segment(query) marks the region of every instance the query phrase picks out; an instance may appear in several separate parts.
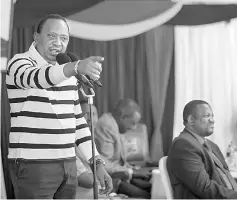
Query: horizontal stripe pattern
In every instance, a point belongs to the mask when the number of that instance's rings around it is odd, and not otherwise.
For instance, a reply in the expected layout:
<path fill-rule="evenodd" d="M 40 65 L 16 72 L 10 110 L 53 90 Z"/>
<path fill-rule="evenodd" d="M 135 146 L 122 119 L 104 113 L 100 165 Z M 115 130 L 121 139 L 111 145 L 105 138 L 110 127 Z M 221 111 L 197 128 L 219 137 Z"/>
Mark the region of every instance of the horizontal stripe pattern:
<path fill-rule="evenodd" d="M 60 144 L 69 144 L 73 142 L 71 141 L 75 141 L 75 134 L 69 134 L 65 133 L 59 134 L 50 134 L 44 133 L 43 137 L 42 138 L 42 134 L 27 132 L 11 132 L 9 137 L 11 143 L 18 143 L 19 141 L 19 137 L 21 143 L 36 144 L 55 144 L 53 145 Z M 33 137 L 33 141 L 32 139 Z"/>
<path fill-rule="evenodd" d="M 81 144 L 82 143 L 87 142 L 85 141 L 91 140 L 91 136 L 89 136 L 79 139 L 75 142 L 77 146 Z"/>
<path fill-rule="evenodd" d="M 74 115 L 75 117 L 74 113 L 57 114 L 53 113 L 46 113 L 34 112 L 26 111 L 23 111 L 19 112 L 11 113 L 11 117 L 17 117 L 21 116 L 28 117 L 43 118 L 58 119 L 75 118 Z"/>
<path fill-rule="evenodd" d="M 57 132 L 57 130 L 61 131 L 58 133 L 62 134 L 65 130 L 67 134 L 75 133 L 76 129 L 75 126 L 76 122 L 75 119 L 70 118 L 66 119 L 57 119 L 39 118 L 20 117 L 13 118 L 12 116 L 11 120 L 12 124 L 12 127 L 19 127 L 18 124 L 24 124 L 24 122 L 26 122 L 30 120 L 30 122 L 33 126 L 30 128 L 39 129 L 46 130 L 45 134 L 47 134 L 47 130 L 49 133 L 53 132 L 53 134 Z M 42 125 L 44 125 L 44 128 L 42 129 Z M 72 130 L 70 132 L 66 131 L 68 130 Z M 30 125 L 26 125 L 27 127 Z M 22 130 L 22 126 L 20 126 L 21 128 Z M 33 131 L 32 133 L 34 133 Z"/>
<path fill-rule="evenodd" d="M 74 161 L 76 160 L 76 156 L 72 156 L 74 157 L 61 158 L 57 159 L 32 159 L 28 160 L 30 159 L 19 158 L 15 159 L 16 158 L 9 158 L 8 161 L 9 163 L 13 163 L 14 162 L 15 164 L 16 160 L 18 162 L 25 163 L 29 164 L 30 163 L 56 163 L 63 161 L 67 161 L 69 162 Z"/>
<path fill-rule="evenodd" d="M 74 128 L 62 129 L 52 129 L 38 128 L 22 127 L 11 127 L 11 131 L 12 133 L 15 132 L 21 132 L 30 133 L 47 134 L 68 134 L 75 133 L 75 129 Z"/>
<path fill-rule="evenodd" d="M 17 148 L 34 149 L 62 149 L 74 147 L 74 143 L 62 144 L 38 144 L 22 143 L 10 143 L 9 146 L 9 148 Z"/>
<path fill-rule="evenodd" d="M 72 90 L 77 91 L 77 86 L 73 85 L 66 85 L 68 86 L 55 87 L 51 87 L 46 90 L 50 91 L 71 91 Z"/>
<path fill-rule="evenodd" d="M 84 155 L 88 161 L 90 159 L 92 158 L 92 144 L 91 140 L 88 140 L 82 143 L 78 146 L 79 149 L 83 156 Z M 96 148 L 95 149 L 95 156 L 99 155 L 99 154 Z"/>
<path fill-rule="evenodd" d="M 75 156 L 75 142 L 80 141 L 78 144 L 85 154 L 85 158 L 91 158 L 91 147 L 87 141 L 91 134 L 81 109 L 79 102 L 78 90 L 75 77 L 66 78 L 63 73 L 63 69 L 64 65 L 60 65 L 50 66 L 36 51 L 31 45 L 30 50 L 23 54 L 18 54 L 9 62 L 6 80 L 8 94 L 11 110 L 11 128 L 9 138 L 9 159 L 16 158 L 16 159 L 43 160 L 66 159 Z M 85 143 L 88 145 L 83 145 Z"/>
<path fill-rule="evenodd" d="M 9 148 L 9 152 L 8 157 L 10 159 L 15 159 L 15 158 L 31 160 L 43 160 L 47 159 L 52 160 L 60 159 L 64 158 L 75 157 L 75 147 L 70 147 L 72 148 L 60 149 L 36 149 L 18 148 Z"/>

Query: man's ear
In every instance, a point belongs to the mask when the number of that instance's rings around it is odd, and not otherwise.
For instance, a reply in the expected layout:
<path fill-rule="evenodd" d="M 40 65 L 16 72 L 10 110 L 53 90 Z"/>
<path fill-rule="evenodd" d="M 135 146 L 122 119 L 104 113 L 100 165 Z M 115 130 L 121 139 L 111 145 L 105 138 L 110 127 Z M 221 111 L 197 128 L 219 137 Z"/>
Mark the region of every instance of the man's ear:
<path fill-rule="evenodd" d="M 36 32 L 35 31 L 33 38 L 34 36 L 34 41 L 37 45 L 39 41 L 39 34 Z"/>
<path fill-rule="evenodd" d="M 191 115 L 189 115 L 187 119 L 188 124 L 193 125 L 194 124 L 194 120 L 195 120 L 193 116 Z"/>

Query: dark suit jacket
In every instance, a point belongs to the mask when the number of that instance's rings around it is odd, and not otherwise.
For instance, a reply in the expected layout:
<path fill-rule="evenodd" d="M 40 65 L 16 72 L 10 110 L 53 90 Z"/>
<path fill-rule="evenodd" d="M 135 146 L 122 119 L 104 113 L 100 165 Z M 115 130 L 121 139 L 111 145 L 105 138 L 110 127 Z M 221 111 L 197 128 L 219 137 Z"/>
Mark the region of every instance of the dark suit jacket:
<path fill-rule="evenodd" d="M 230 198 L 237 199 L 237 191 L 232 190 L 227 188 L 221 178 L 219 173 L 216 169 L 215 165 L 209 153 L 195 137 L 185 129 L 173 142 L 172 146 L 169 152 L 167 162 L 167 168 L 170 178 L 171 184 L 173 188 L 174 198 L 183 199 L 223 199 Z M 220 150 L 216 144 L 208 140 L 209 146 L 211 146 L 213 152 L 219 159 L 223 163 L 224 168 L 229 169 Z"/>

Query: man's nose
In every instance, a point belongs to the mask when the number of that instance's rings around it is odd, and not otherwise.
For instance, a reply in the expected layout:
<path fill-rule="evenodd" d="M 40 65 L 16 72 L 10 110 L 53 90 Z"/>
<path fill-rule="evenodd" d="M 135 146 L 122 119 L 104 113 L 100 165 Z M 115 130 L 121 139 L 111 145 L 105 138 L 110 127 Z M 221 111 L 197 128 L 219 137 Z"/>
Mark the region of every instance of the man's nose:
<path fill-rule="evenodd" d="M 215 121 L 213 117 L 211 117 L 210 120 L 213 124 Z"/>
<path fill-rule="evenodd" d="M 53 44 L 55 45 L 59 45 L 57 46 L 61 45 L 61 41 L 60 37 L 56 37 Z"/>

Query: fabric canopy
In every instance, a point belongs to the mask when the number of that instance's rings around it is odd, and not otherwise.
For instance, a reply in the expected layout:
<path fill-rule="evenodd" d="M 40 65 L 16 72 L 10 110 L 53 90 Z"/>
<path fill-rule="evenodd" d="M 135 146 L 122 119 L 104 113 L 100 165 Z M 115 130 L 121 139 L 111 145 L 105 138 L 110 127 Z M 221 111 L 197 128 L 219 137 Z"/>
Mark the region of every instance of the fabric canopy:
<path fill-rule="evenodd" d="M 67 18 L 69 22 L 72 36 L 85 39 L 96 40 L 115 40 L 134 36 L 149 30 L 163 24 L 174 25 L 198 25 L 224 21 L 237 17 L 237 5 L 233 4 L 225 5 L 229 2 L 227 0 L 225 4 L 186 4 L 189 0 L 173 2 L 169 0 L 85 0 L 31 0 L 19 0 L 15 3 L 14 16 L 14 27 L 30 27 L 46 14 L 51 13 L 57 13 Z"/>
<path fill-rule="evenodd" d="M 148 1 L 109 1 L 103 2 L 83 11 L 67 17 L 69 24 L 70 28 L 70 32 L 72 36 L 85 39 L 100 40 L 104 41 L 109 40 L 113 40 L 126 38 L 135 36 L 148 31 L 165 23 L 172 18 L 179 12 L 182 7 L 181 3 L 173 3 L 169 1 Z"/>

